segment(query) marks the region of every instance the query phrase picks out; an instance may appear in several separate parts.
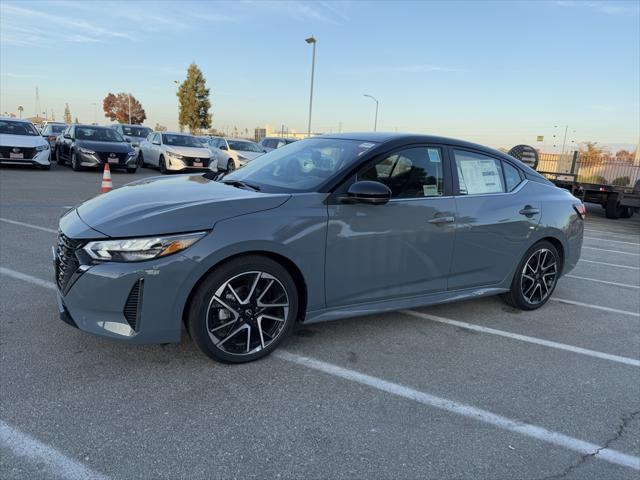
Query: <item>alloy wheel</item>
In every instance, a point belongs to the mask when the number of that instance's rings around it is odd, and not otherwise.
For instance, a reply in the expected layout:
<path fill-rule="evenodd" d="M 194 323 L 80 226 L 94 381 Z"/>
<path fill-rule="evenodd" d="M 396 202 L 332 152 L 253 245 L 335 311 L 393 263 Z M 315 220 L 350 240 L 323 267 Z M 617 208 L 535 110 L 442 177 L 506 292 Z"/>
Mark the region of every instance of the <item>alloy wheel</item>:
<path fill-rule="evenodd" d="M 206 328 L 209 336 L 215 347 L 231 355 L 249 355 L 269 347 L 282 334 L 289 311 L 289 299 L 283 284 L 271 274 L 260 271 L 248 271 L 236 275 L 222 283 L 217 289 L 209 302 L 206 315 Z"/>
<path fill-rule="evenodd" d="M 545 301 L 553 290 L 557 277 L 558 270 L 557 265 L 557 260 L 553 252 L 548 249 L 544 248 L 535 251 L 526 261 L 521 274 L 521 291 L 525 301 L 532 305 L 536 305 Z"/>

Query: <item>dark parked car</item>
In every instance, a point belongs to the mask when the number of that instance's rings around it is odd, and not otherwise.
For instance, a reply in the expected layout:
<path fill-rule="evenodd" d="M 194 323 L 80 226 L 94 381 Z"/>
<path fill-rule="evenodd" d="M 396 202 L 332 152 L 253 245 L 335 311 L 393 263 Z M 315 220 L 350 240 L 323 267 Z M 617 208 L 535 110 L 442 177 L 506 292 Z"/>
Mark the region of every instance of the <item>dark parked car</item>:
<path fill-rule="evenodd" d="M 107 163 L 113 168 L 125 169 L 130 173 L 134 173 L 137 168 L 137 153 L 131 145 L 117 131 L 108 127 L 89 125 L 69 125 L 59 137 L 55 145 L 56 160 L 59 165 L 71 164 L 73 170 L 79 171 L 87 167 L 100 167 Z"/>
<path fill-rule="evenodd" d="M 309 323 L 499 294 L 514 307 L 526 310 L 538 309 L 549 300 L 560 276 L 575 268 L 582 247 L 584 208 L 580 201 L 513 157 L 479 145 L 440 137 L 394 134 L 353 134 L 313 137 L 263 155 L 235 172 L 221 176 L 210 173 L 144 179 L 86 202 L 62 216 L 55 263 L 61 319 L 85 331 L 134 344 L 179 342 L 183 323 L 198 347 L 210 357 L 227 362 L 244 362 L 259 358 L 276 349 L 296 321 Z"/>

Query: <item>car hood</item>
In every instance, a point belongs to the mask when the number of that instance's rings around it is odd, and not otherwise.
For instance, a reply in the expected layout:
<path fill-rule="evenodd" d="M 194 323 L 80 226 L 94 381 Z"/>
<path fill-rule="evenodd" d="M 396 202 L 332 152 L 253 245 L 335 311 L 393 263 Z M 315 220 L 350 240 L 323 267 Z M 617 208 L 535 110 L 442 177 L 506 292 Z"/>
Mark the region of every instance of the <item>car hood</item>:
<path fill-rule="evenodd" d="M 188 157 L 193 157 L 210 158 L 210 152 L 207 148 L 203 147 L 195 147 L 173 146 L 167 146 L 165 151 Z"/>
<path fill-rule="evenodd" d="M 131 148 L 130 144 L 126 142 L 104 142 L 98 141 L 80 140 L 76 140 L 76 146 L 77 146 L 93 150 L 97 152 L 111 152 L 116 153 L 129 152 Z"/>
<path fill-rule="evenodd" d="M 48 144 L 46 140 L 41 136 L 14 135 L 10 134 L 0 134 L 0 146 L 28 147 L 35 147 Z"/>
<path fill-rule="evenodd" d="M 239 156 L 244 158 L 249 161 L 254 159 L 264 154 L 264 152 L 258 152 L 244 151 L 234 150 L 235 153 Z"/>
<path fill-rule="evenodd" d="M 145 236 L 212 229 L 217 221 L 246 214 L 275 208 L 283 204 L 290 198 L 290 194 L 268 194 L 238 188 L 213 181 L 200 174 L 153 177 L 134 182 L 85 202 L 77 208 L 77 213 L 84 223 L 93 229 L 110 237 L 124 237 Z"/>

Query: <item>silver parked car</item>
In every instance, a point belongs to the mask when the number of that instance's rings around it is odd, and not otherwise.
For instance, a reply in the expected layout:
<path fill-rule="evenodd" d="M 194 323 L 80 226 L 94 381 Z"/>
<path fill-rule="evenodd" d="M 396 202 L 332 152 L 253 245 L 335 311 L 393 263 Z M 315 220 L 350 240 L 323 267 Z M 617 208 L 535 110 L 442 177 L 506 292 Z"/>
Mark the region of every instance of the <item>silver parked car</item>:
<path fill-rule="evenodd" d="M 116 130 L 129 142 L 130 142 L 137 154 L 139 153 L 139 149 L 140 143 L 146 139 L 148 135 L 152 132 L 151 128 L 140 125 L 120 124 L 116 124 L 114 125 L 110 125 L 110 127 Z"/>
<path fill-rule="evenodd" d="M 210 137 L 205 140 L 207 145 L 218 165 L 218 170 L 230 172 L 235 170 L 245 165 L 252 160 L 266 153 L 266 150 L 256 143 L 251 141 L 242 139 L 217 137 Z"/>
<path fill-rule="evenodd" d="M 192 171 L 196 170 L 217 171 L 216 162 L 212 160 L 211 152 L 202 143 L 197 137 L 183 133 L 171 132 L 152 132 L 140 145 L 139 162 L 141 166 L 150 166 L 157 167 L 163 173 L 179 171 Z"/>
<path fill-rule="evenodd" d="M 538 309 L 551 298 L 559 278 L 577 266 L 582 246 L 585 209 L 581 201 L 511 156 L 476 144 L 434 136 L 373 133 L 355 133 L 313 137 L 273 151 L 214 181 L 212 175 L 198 174 L 140 180 L 84 203 L 62 216 L 54 266 L 61 319 L 83 330 L 131 344 L 179 342 L 184 326 L 200 349 L 212 358 L 228 362 L 246 362 L 267 355 L 281 343 L 296 322 L 310 323 L 500 294 L 510 305 L 523 310 Z"/>
<path fill-rule="evenodd" d="M 30 121 L 13 118 L 0 118 L 0 164 L 17 164 L 38 166 L 45 170 L 50 170 L 51 149 L 48 141 L 40 135 L 40 133 Z"/>
<path fill-rule="evenodd" d="M 45 138 L 49 143 L 52 153 L 55 149 L 56 142 L 58 137 L 66 128 L 68 124 L 62 123 L 52 122 L 48 122 L 41 127 L 40 132 L 41 136 Z"/>

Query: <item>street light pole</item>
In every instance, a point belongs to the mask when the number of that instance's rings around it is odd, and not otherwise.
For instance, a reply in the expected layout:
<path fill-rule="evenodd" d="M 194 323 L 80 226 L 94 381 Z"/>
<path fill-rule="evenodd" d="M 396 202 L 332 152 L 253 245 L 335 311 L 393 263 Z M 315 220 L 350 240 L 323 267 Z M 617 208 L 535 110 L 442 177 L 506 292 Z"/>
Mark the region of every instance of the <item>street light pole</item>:
<path fill-rule="evenodd" d="M 377 130 L 377 123 L 378 109 L 379 103 L 378 99 L 377 99 L 371 95 L 367 94 L 364 94 L 365 97 L 369 97 L 370 98 L 375 102 L 376 106 L 375 112 L 374 127 L 374 132 L 378 131 Z"/>
<path fill-rule="evenodd" d="M 311 78 L 310 95 L 309 106 L 308 129 L 308 137 L 310 137 L 311 133 L 312 104 L 313 98 L 314 73 L 315 65 L 316 40 L 313 36 L 312 36 L 304 40 L 309 44 L 313 44 L 312 61 Z"/>

